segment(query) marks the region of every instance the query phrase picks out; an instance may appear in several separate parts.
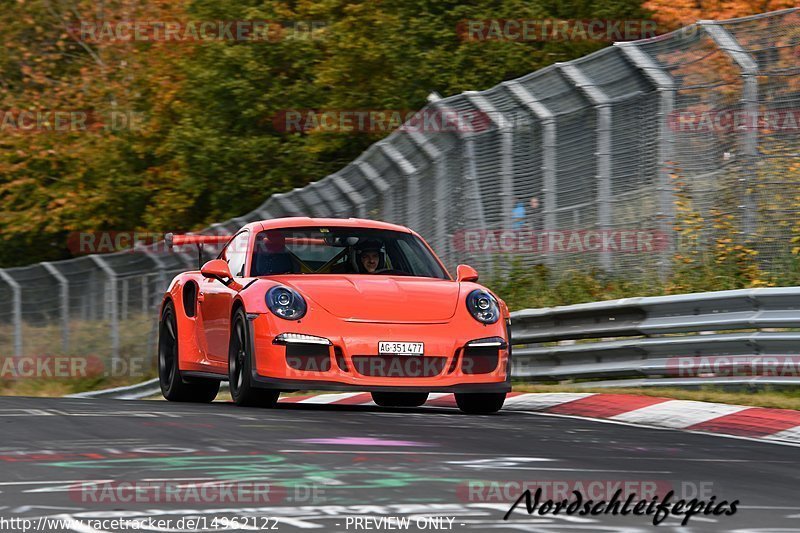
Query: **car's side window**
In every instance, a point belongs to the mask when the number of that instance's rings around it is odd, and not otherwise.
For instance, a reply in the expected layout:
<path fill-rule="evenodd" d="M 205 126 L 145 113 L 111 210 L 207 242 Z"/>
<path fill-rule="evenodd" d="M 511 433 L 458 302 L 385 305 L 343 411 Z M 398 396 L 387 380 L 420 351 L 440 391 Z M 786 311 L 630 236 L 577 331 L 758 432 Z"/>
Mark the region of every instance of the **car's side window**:
<path fill-rule="evenodd" d="M 248 250 L 249 231 L 243 231 L 234 237 L 230 242 L 223 253 L 223 257 L 228 263 L 231 272 L 234 277 L 242 277 L 244 274 L 244 268 Z"/>

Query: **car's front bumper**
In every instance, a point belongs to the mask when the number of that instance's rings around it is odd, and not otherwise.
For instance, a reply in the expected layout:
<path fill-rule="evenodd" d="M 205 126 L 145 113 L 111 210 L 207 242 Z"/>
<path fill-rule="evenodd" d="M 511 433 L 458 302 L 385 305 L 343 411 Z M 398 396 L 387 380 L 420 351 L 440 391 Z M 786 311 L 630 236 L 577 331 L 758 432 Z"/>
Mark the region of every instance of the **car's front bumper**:
<path fill-rule="evenodd" d="M 252 378 L 255 386 L 283 390 L 315 390 L 413 392 L 510 392 L 508 335 L 505 324 L 501 321 L 492 325 L 481 325 L 469 317 L 455 317 L 448 322 L 403 324 L 347 321 L 328 316 L 294 322 L 286 321 L 267 314 L 249 315 L 254 361 Z M 329 339 L 332 345 L 312 347 L 320 356 L 311 367 L 296 364 L 298 351 L 290 352 L 286 346 L 274 343 L 277 334 L 291 332 Z M 379 341 L 423 342 L 426 352 L 421 356 L 381 356 L 377 354 Z M 484 338 L 498 338 L 504 341 L 502 346 L 496 348 L 496 364 L 475 365 L 475 349 L 465 350 L 469 342 Z"/>

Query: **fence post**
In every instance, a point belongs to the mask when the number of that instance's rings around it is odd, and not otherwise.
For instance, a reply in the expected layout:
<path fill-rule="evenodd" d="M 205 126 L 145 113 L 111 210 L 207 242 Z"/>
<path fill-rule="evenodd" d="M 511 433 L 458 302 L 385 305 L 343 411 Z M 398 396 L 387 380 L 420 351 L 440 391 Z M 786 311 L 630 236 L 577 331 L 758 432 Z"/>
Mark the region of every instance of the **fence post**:
<path fill-rule="evenodd" d="M 153 246 L 142 246 L 139 250 L 152 260 L 157 267 L 158 271 L 157 275 L 158 279 L 159 290 L 155 292 L 155 301 L 154 310 L 158 308 L 160 302 L 159 293 L 166 291 L 168 282 L 166 275 L 167 269 L 163 259 L 159 255 L 158 249 Z M 160 318 L 159 315 L 151 328 L 148 340 L 148 345 L 151 349 L 151 353 L 155 353 L 157 344 L 158 334 L 158 329 L 157 325 Z M 150 310 L 149 301 L 144 304 L 147 310 Z M 143 279 L 143 283 L 147 283 L 147 275 Z"/>
<path fill-rule="evenodd" d="M 612 131 L 611 102 L 610 98 L 583 73 L 575 64 L 563 63 L 557 65 L 568 81 L 572 82 L 587 98 L 595 108 L 597 113 L 597 124 L 596 128 L 597 138 L 596 155 L 598 159 L 597 190 L 598 216 L 598 226 L 601 231 L 608 231 L 611 227 L 612 216 L 611 195 L 611 135 Z M 606 272 L 610 272 L 612 268 L 610 251 L 604 249 L 600 253 L 600 259 L 602 267 Z"/>
<path fill-rule="evenodd" d="M 113 368 L 117 368 L 120 358 L 120 333 L 117 298 L 117 274 L 101 256 L 96 254 L 89 256 L 107 276 L 109 285 L 108 286 L 107 299 L 109 310 L 109 316 L 111 324 L 112 352 L 112 362 Z"/>
<path fill-rule="evenodd" d="M 62 352 L 67 353 L 69 349 L 69 284 L 67 279 L 51 262 L 41 262 L 40 264 L 58 281 L 59 286 L 61 306 L 62 346 Z"/>
<path fill-rule="evenodd" d="M 758 65 L 748 52 L 742 47 L 735 37 L 716 21 L 702 20 L 697 22 L 709 35 L 723 52 L 730 56 L 740 69 L 743 80 L 743 87 L 741 100 L 747 123 L 740 143 L 744 160 L 744 167 L 745 171 L 740 179 L 743 198 L 743 202 L 740 207 L 743 212 L 741 229 L 745 243 L 755 237 L 756 221 L 756 209 L 752 183 L 755 173 L 756 164 L 758 157 L 758 77 Z"/>
<path fill-rule="evenodd" d="M 556 170 L 556 149 L 557 135 L 556 122 L 554 113 L 535 97 L 526 87 L 516 80 L 504 82 L 513 97 L 537 118 L 542 126 L 542 163 L 543 195 L 544 231 L 554 231 L 557 227 L 556 214 L 557 205 Z M 545 264 L 552 267 L 554 260 L 553 255 L 545 252 L 544 257 Z"/>
<path fill-rule="evenodd" d="M 21 292 L 21 288 L 18 282 L 11 277 L 4 269 L 0 269 L 0 277 L 11 287 L 13 301 L 12 305 L 12 309 L 14 329 L 14 353 L 15 357 L 23 357 L 22 311 Z"/>
<path fill-rule="evenodd" d="M 141 310 L 144 315 L 149 311 L 149 290 L 148 286 L 150 274 L 145 274 L 141 276 L 141 285 L 142 295 L 141 293 L 142 308 Z"/>
<path fill-rule="evenodd" d="M 254 211 L 263 220 L 267 220 L 271 219 L 276 218 L 273 214 L 266 209 L 266 205 L 269 200 L 266 201 Z"/>
<path fill-rule="evenodd" d="M 449 251 L 446 240 L 446 219 L 445 215 L 446 201 L 445 167 L 442 163 L 442 152 L 422 134 L 412 129 L 407 134 L 413 143 L 424 153 L 430 164 L 434 169 L 434 214 L 434 233 L 433 237 L 434 249 L 444 257 L 449 259 Z"/>
<path fill-rule="evenodd" d="M 142 247 L 138 250 L 142 252 L 156 264 L 158 272 L 159 291 L 166 291 L 167 287 L 167 283 L 166 273 L 167 269 L 162 258 L 158 256 L 158 252 L 153 250 L 148 247 Z M 156 302 L 160 301 L 157 297 Z M 158 296 L 158 291 L 155 295 Z"/>
<path fill-rule="evenodd" d="M 469 91 L 464 93 L 468 100 L 481 112 L 486 114 L 500 131 L 501 139 L 501 161 L 499 170 L 502 207 L 503 228 L 510 228 L 513 205 L 513 165 L 512 140 L 513 130 L 512 125 L 483 95 L 476 91 Z"/>
<path fill-rule="evenodd" d="M 127 320 L 128 313 L 129 295 L 129 279 L 126 277 L 121 280 L 121 306 L 120 312 L 121 316 L 121 320 Z"/>
<path fill-rule="evenodd" d="M 419 173 L 415 167 L 392 145 L 388 142 L 379 142 L 378 145 L 383 152 L 398 168 L 403 175 L 405 175 L 409 182 L 406 214 L 406 218 L 403 223 L 415 230 L 419 228 L 421 224 L 420 203 L 421 193 Z"/>
<path fill-rule="evenodd" d="M 317 182 L 314 182 L 303 188 L 295 188 L 291 193 L 294 198 L 301 204 L 307 216 L 318 217 L 322 218 L 332 216 L 333 211 L 322 196 L 319 194 Z M 308 197 L 315 197 L 314 200 L 319 200 L 317 203 Z"/>
<path fill-rule="evenodd" d="M 391 186 L 375 169 L 371 164 L 363 160 L 356 160 L 353 164 L 360 170 L 362 174 L 382 200 L 381 203 L 381 218 L 392 221 L 395 215 L 394 210 L 394 203 L 391 194 Z"/>
<path fill-rule="evenodd" d="M 327 176 L 321 180 L 312 184 L 319 197 L 328 209 L 328 217 L 340 217 L 346 213 L 339 208 L 338 197 L 344 197 L 351 205 L 353 201 L 346 196 L 342 191 L 341 187 L 336 184 L 337 174 Z M 326 191 L 323 185 L 330 185 L 330 189 Z"/>
<path fill-rule="evenodd" d="M 465 196 L 474 211 L 472 217 L 477 227 L 485 233 L 487 229 L 476 169 L 474 143 L 474 136 L 456 128 L 456 134 L 463 144 L 463 153 L 462 178 L 466 192 Z M 434 100 L 430 105 L 442 111 L 443 115 L 459 116 L 460 113 L 448 107 L 445 100 Z M 494 261 L 487 261 L 484 265 L 490 270 L 490 277 L 494 274 Z"/>
<path fill-rule="evenodd" d="M 673 159 L 675 139 L 670 124 L 671 117 L 673 113 L 676 88 L 672 76 L 656 63 L 653 59 L 634 43 L 630 42 L 615 43 L 629 61 L 642 72 L 657 89 L 659 96 L 659 130 L 658 155 L 659 167 L 657 192 L 659 209 L 657 216 L 659 223 L 659 231 L 667 240 L 659 265 L 659 276 L 663 281 L 669 276 L 671 269 L 671 259 L 674 254 L 676 246 L 673 230 L 675 219 L 675 201 L 671 179 L 673 168 Z"/>
<path fill-rule="evenodd" d="M 308 216 L 308 213 L 304 212 L 292 199 L 292 193 L 274 193 L 271 197 L 284 211 L 286 213 L 291 216 Z"/>
<path fill-rule="evenodd" d="M 355 217 L 360 218 L 365 218 L 367 214 L 366 211 L 366 202 L 363 196 L 356 190 L 339 174 L 335 174 L 331 176 L 331 182 L 336 188 L 351 204 Z"/>

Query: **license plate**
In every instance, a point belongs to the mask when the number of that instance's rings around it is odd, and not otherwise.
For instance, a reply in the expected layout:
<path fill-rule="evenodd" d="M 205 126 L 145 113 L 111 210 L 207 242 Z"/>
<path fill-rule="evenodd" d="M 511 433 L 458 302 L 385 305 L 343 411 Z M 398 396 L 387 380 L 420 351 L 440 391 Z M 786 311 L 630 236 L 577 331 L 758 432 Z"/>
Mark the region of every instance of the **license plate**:
<path fill-rule="evenodd" d="M 393 342 L 381 341 L 379 344 L 379 354 L 413 355 L 423 355 L 424 351 L 424 344 L 417 342 Z"/>

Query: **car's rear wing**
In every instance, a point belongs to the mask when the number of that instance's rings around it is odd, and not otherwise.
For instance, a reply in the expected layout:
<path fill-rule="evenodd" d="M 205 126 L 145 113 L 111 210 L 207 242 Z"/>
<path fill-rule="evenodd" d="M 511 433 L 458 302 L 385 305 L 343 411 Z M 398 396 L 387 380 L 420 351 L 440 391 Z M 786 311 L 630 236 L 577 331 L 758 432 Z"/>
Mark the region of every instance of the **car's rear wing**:
<path fill-rule="evenodd" d="M 190 244 L 226 244 L 230 239 L 232 235 L 208 235 L 180 234 L 166 233 L 164 237 L 168 247 L 178 246 Z"/>
<path fill-rule="evenodd" d="M 170 250 L 175 246 L 191 245 L 193 244 L 197 246 L 198 254 L 198 268 L 201 268 L 203 263 L 202 252 L 204 244 L 213 245 L 224 245 L 231 239 L 232 235 L 207 235 L 185 234 L 181 234 L 165 233 L 164 240 L 166 245 Z"/>

